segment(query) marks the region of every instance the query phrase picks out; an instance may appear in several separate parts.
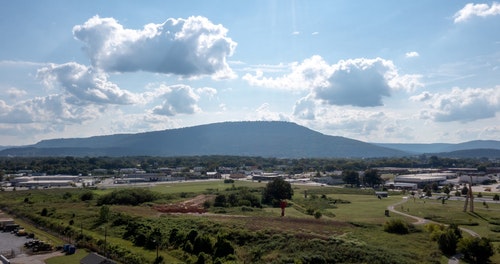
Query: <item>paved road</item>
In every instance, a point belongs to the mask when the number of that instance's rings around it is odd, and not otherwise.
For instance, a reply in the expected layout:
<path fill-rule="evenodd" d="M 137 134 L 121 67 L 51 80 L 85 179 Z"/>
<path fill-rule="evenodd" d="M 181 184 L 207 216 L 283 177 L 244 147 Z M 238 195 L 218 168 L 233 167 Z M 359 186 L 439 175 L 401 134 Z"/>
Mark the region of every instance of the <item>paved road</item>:
<path fill-rule="evenodd" d="M 401 201 L 395 204 L 388 206 L 388 210 L 394 213 L 402 215 L 413 219 L 417 222 L 413 223 L 417 225 L 429 223 L 443 224 L 433 221 L 429 220 L 419 217 L 395 210 L 395 207 L 407 202 L 409 198 L 405 197 L 401 200 Z M 449 259 L 448 264 L 458 264 L 461 256 L 462 255 L 458 254 L 454 256 L 453 256 Z M 463 232 L 467 232 L 469 234 L 474 237 L 480 237 L 479 234 L 469 229 L 463 228 L 464 227 L 459 227 Z"/>

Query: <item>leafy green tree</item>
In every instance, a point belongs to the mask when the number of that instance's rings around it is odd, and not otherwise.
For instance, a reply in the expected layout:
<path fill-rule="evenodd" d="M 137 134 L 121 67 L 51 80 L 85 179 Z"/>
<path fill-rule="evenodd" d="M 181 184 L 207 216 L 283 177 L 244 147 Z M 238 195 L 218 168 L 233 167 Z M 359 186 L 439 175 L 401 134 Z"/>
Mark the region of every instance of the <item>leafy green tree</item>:
<path fill-rule="evenodd" d="M 443 192 L 444 193 L 448 195 L 449 195 L 451 191 L 449 186 L 447 185 L 445 185 L 442 190 Z"/>
<path fill-rule="evenodd" d="M 439 190 L 439 186 L 438 183 L 435 182 L 431 184 L 432 191 L 437 192 Z"/>
<path fill-rule="evenodd" d="M 274 206 L 278 206 L 280 201 L 286 199 L 291 199 L 293 195 L 293 190 L 290 183 L 281 178 L 277 178 L 267 184 L 263 192 L 262 203 L 267 204 L 273 204 Z"/>
<path fill-rule="evenodd" d="M 83 201 L 88 201 L 93 199 L 94 195 L 92 191 L 88 191 L 84 192 L 82 195 L 81 193 L 80 199 Z"/>
<path fill-rule="evenodd" d="M 214 257 L 218 258 L 219 257 L 224 257 L 231 254 L 234 254 L 235 252 L 234 248 L 229 241 L 219 236 L 218 235 L 217 240 L 214 245 Z"/>
<path fill-rule="evenodd" d="M 342 179 L 346 184 L 350 184 L 352 188 L 352 186 L 359 186 L 360 182 L 359 177 L 359 173 L 355 171 L 349 170 L 345 170 L 343 171 L 342 172 Z"/>
<path fill-rule="evenodd" d="M 41 211 L 40 215 L 43 216 L 47 216 L 48 215 L 48 211 L 47 208 L 43 208 Z"/>
<path fill-rule="evenodd" d="M 464 186 L 461 191 L 462 196 L 463 195 L 467 195 L 468 194 L 468 190 L 467 186 Z"/>
<path fill-rule="evenodd" d="M 450 225 L 447 229 L 440 233 L 440 234 L 437 239 L 438 244 L 439 248 L 443 254 L 450 256 L 450 255 L 454 255 L 456 252 L 458 242 L 462 237 L 462 236 L 461 232 L 457 225 Z"/>
<path fill-rule="evenodd" d="M 199 234 L 195 239 L 193 243 L 193 248 L 194 254 L 199 254 L 197 253 L 203 252 L 208 254 L 212 254 L 213 252 L 213 247 L 212 242 L 209 236 L 205 234 Z"/>
<path fill-rule="evenodd" d="M 99 220 L 98 218 L 99 223 L 104 223 L 108 222 L 108 221 L 110 217 L 110 210 L 109 206 L 105 205 L 102 205 L 99 212 Z"/>
<path fill-rule="evenodd" d="M 364 181 L 365 185 L 372 187 L 375 185 L 376 185 L 380 184 L 384 182 L 382 178 L 380 176 L 377 170 L 371 169 L 369 169 L 364 172 Z"/>
<path fill-rule="evenodd" d="M 497 194 L 495 194 L 493 198 L 494 201 L 499 201 L 500 200 L 500 196 Z"/>
<path fill-rule="evenodd" d="M 484 263 L 488 263 L 491 256 L 493 256 L 494 252 L 492 244 L 489 239 L 485 238 L 471 237 L 467 237 L 469 238 L 464 238 L 459 241 L 458 246 L 458 251 L 464 255 L 464 259 L 470 263 L 476 263 L 474 264 Z"/>
<path fill-rule="evenodd" d="M 216 196 L 214 202 L 214 206 L 217 207 L 226 207 L 227 203 L 227 200 L 225 195 L 224 194 L 220 194 Z"/>

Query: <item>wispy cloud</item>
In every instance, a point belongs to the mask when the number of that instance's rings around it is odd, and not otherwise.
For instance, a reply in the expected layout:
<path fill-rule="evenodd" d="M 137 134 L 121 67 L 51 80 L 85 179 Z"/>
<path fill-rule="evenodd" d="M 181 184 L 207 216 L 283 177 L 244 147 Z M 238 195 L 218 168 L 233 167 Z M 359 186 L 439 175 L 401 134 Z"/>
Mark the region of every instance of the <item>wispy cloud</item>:
<path fill-rule="evenodd" d="M 482 17 L 486 17 L 491 16 L 500 15 L 500 3 L 494 2 L 493 2 L 490 7 L 488 4 L 476 4 L 470 3 L 466 4 L 463 8 L 454 14 L 454 23 L 457 23 L 464 22 L 473 17 L 477 16 Z"/>
<path fill-rule="evenodd" d="M 418 57 L 420 56 L 418 52 L 414 51 L 410 51 L 412 52 L 407 52 L 405 55 L 406 58 L 411 58 Z"/>

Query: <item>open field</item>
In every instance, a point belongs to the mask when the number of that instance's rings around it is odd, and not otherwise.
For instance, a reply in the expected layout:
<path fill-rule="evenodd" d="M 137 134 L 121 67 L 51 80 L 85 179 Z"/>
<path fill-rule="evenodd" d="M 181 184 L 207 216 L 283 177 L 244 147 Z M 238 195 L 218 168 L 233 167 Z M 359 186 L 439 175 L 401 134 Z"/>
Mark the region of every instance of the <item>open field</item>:
<path fill-rule="evenodd" d="M 447 258 L 440 253 L 436 243 L 432 241 L 422 227 L 416 226 L 409 235 L 395 235 L 383 231 L 383 224 L 390 219 L 403 219 L 409 222 L 414 221 L 392 213 L 388 218 L 384 214 L 387 207 L 402 200 L 402 196 L 394 194 L 380 200 L 376 197 L 373 190 L 346 189 L 337 187 L 293 185 L 294 195 L 287 208 L 285 217 L 280 217 L 281 209 L 272 207 L 254 208 L 242 206 L 220 208 L 210 207 L 207 214 L 163 214 L 155 210 L 153 205 L 184 202 L 200 194 L 234 193 L 249 189 L 253 195 L 260 195 L 260 190 L 267 184 L 248 181 L 238 181 L 228 184 L 221 181 L 205 181 L 158 184 L 154 186 L 138 187 L 159 194 L 155 201 L 135 206 L 123 205 L 108 205 L 110 213 L 106 222 L 100 222 L 100 211 L 103 206 L 96 206 L 98 198 L 113 192 L 116 188 L 101 190 L 89 190 L 67 189 L 0 192 L 0 205 L 25 221 L 26 225 L 36 223 L 52 230 L 56 235 L 54 241 L 85 239 L 78 242 L 104 253 L 104 240 L 112 257 L 125 256 L 132 260 L 127 263 L 152 263 L 156 255 L 155 246 L 148 243 L 156 228 L 164 238 L 159 252 L 166 263 L 193 263 L 200 255 L 183 246 L 177 247 L 175 241 L 171 241 L 174 230 L 186 235 L 194 231 L 201 237 L 207 237 L 214 243 L 221 236 L 234 247 L 234 256 L 225 260 L 230 263 L 275 263 L 300 260 L 304 263 L 312 263 L 323 258 L 349 261 L 347 254 L 359 257 L 358 262 L 383 263 L 447 263 Z M 499 219 L 499 205 L 490 205 L 487 210 L 481 203 L 476 205 L 477 215 L 462 213 L 460 207 L 463 203 L 447 201 L 445 205 L 435 200 L 411 200 L 395 209 L 419 216 L 445 222 L 452 220 L 464 223 L 479 222 L 474 226 L 466 226 L 484 236 L 496 239 L 498 233 L 491 228 Z M 130 230 L 143 229 L 147 237 L 129 236 Z M 95 195 L 91 200 L 81 201 L 81 195 L 90 191 Z M 323 215 L 317 220 L 308 211 L 319 211 Z M 55 258 L 49 261 L 61 261 L 47 263 L 64 263 L 62 259 Z M 44 207 L 48 213 L 47 217 L 40 215 Z M 498 262 L 498 253 L 491 259 Z M 138 239 L 145 239 L 142 244 Z"/>

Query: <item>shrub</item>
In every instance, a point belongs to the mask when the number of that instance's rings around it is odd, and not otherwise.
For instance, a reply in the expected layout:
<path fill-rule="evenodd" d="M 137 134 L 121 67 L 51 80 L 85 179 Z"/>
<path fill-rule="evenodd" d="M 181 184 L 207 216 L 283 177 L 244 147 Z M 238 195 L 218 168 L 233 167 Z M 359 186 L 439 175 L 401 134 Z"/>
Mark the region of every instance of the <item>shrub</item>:
<path fill-rule="evenodd" d="M 390 220 L 385 223 L 384 226 L 384 231 L 389 233 L 402 234 L 408 234 L 410 229 L 409 228 L 408 224 L 400 219 L 393 219 L 395 220 Z"/>
<path fill-rule="evenodd" d="M 91 191 L 86 191 L 85 193 L 81 194 L 80 199 L 82 200 L 80 201 L 85 201 L 92 200 L 94 196 L 93 192 Z"/>
<path fill-rule="evenodd" d="M 242 205 L 241 210 L 244 212 L 249 212 L 253 211 L 253 209 L 249 207 L 243 206 Z"/>
<path fill-rule="evenodd" d="M 66 200 L 72 197 L 72 194 L 69 192 L 65 192 L 62 197 L 62 198 Z"/>
<path fill-rule="evenodd" d="M 222 194 L 215 196 L 214 207 L 225 207 L 227 203 L 227 200 L 225 195 Z"/>
<path fill-rule="evenodd" d="M 216 242 L 214 245 L 214 255 L 216 258 L 220 257 L 224 257 L 231 254 L 234 254 L 235 251 L 233 247 L 230 243 L 230 242 L 225 239 L 218 237 Z"/>
<path fill-rule="evenodd" d="M 314 214 L 314 216 L 317 220 L 318 219 L 322 217 L 322 213 L 320 211 L 316 211 Z"/>
<path fill-rule="evenodd" d="M 206 254 L 211 254 L 213 253 L 213 249 L 212 242 L 209 236 L 205 234 L 201 235 L 198 235 L 195 239 L 193 244 L 193 248 L 194 252 L 193 253 L 197 254 L 201 252 L 208 253 Z"/>

